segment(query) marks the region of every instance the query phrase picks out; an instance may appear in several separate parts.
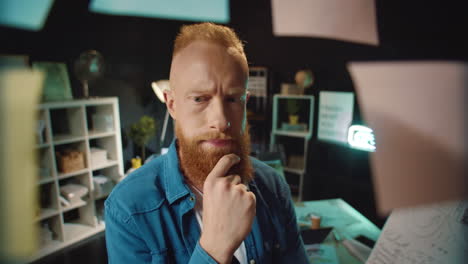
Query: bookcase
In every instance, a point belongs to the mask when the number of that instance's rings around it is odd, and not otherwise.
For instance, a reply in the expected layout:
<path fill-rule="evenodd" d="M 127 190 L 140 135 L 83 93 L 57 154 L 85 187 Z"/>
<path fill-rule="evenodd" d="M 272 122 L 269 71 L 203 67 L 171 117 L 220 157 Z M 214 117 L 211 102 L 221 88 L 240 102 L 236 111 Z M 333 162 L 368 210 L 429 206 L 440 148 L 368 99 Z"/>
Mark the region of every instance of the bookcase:
<path fill-rule="evenodd" d="M 304 178 L 307 173 L 307 168 L 306 164 L 307 160 L 309 142 L 312 138 L 313 126 L 314 95 L 285 95 L 277 94 L 273 96 L 272 127 L 270 142 L 270 148 L 272 149 L 277 145 L 283 146 L 285 154 L 287 160 L 284 169 L 286 179 L 291 189 L 293 199 L 297 201 L 302 201 L 303 197 L 303 192 Z M 294 99 L 301 106 L 298 110 L 298 124 L 292 125 L 288 122 L 287 103 Z"/>
<path fill-rule="evenodd" d="M 30 261 L 36 260 L 98 233 L 105 229 L 104 214 L 104 202 L 111 189 L 123 176 L 123 165 L 118 98 L 114 97 L 109 97 L 57 102 L 49 102 L 40 105 L 38 111 L 38 128 L 36 132 L 37 140 L 39 175 L 37 184 L 39 189 L 39 202 L 35 222 L 39 225 L 40 235 L 39 248 L 35 255 L 30 257 Z M 83 166 L 62 172 L 58 154 L 66 150 L 72 150 L 76 153 L 80 153 Z M 85 196 L 72 202 L 63 200 L 61 193 L 62 187 L 70 184 L 82 186 L 88 190 Z M 109 183 L 104 190 L 97 182 L 98 178 Z M 93 154 L 97 150 L 102 154 L 98 161 Z"/>

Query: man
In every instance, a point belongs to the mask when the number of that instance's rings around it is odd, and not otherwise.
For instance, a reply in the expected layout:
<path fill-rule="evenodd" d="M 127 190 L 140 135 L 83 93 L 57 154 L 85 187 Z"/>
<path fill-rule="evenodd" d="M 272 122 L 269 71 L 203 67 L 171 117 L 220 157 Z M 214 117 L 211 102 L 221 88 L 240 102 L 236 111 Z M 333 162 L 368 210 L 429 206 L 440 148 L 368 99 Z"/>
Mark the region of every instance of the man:
<path fill-rule="evenodd" d="M 248 156 L 250 149 L 246 113 L 248 66 L 242 43 L 230 28 L 209 23 L 183 26 L 175 42 L 170 74 L 170 91 L 165 93 L 167 108 L 175 122 L 176 139 L 171 145 L 168 153 L 146 164 L 118 184 L 106 201 L 106 239 L 110 263 L 308 263 L 298 229 L 288 187 L 284 180 L 271 168 Z"/>

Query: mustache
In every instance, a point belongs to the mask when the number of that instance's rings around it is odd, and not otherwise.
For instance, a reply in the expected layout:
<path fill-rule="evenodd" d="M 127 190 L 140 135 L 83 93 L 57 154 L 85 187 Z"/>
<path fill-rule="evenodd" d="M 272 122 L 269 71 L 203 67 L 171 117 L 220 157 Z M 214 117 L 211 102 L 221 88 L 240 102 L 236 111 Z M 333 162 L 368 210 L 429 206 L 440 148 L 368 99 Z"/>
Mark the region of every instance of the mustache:
<path fill-rule="evenodd" d="M 216 140 L 231 140 L 235 139 L 234 137 L 228 134 L 220 132 L 208 132 L 197 136 L 192 140 L 197 141 Z"/>

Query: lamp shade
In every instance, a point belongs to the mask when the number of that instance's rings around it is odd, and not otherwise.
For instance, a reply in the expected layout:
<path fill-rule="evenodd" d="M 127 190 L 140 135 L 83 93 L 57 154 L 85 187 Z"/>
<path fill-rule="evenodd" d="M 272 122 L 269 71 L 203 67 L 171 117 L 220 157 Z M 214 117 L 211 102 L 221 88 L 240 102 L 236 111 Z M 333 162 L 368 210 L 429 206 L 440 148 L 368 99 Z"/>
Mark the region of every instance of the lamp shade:
<path fill-rule="evenodd" d="M 165 103 L 164 95 L 164 91 L 170 89 L 169 82 L 169 80 L 158 80 L 160 81 L 155 81 L 151 83 L 151 86 L 154 92 L 158 98 L 162 103 Z"/>

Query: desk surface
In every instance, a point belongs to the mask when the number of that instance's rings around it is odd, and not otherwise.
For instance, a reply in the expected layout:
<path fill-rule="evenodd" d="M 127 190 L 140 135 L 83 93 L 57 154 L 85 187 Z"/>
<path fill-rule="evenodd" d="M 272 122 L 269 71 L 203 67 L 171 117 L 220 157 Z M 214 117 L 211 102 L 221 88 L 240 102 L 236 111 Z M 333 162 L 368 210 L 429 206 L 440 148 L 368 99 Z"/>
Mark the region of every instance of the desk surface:
<path fill-rule="evenodd" d="M 295 210 L 298 223 L 302 228 L 309 228 L 311 224 L 309 215 L 312 214 L 321 216 L 321 227 L 333 227 L 335 231 L 341 239 L 348 239 L 355 238 L 362 235 L 372 240 L 376 241 L 380 235 L 381 230 L 365 217 L 342 199 L 327 199 L 329 200 L 324 200 L 301 202 L 295 203 Z M 350 254 L 341 242 L 337 241 L 329 235 L 324 242 L 325 244 L 334 246 L 338 260 L 336 263 L 357 264 L 362 262 Z"/>
<path fill-rule="evenodd" d="M 326 200 L 299 202 L 295 204 L 295 210 L 298 224 L 302 226 L 311 226 L 309 215 L 313 214 L 321 216 L 321 227 L 333 227 L 341 238 L 345 239 L 348 238 L 355 238 L 360 235 L 365 236 L 372 240 L 377 241 L 381 231 L 378 227 L 361 214 L 342 199 L 330 199 Z"/>

